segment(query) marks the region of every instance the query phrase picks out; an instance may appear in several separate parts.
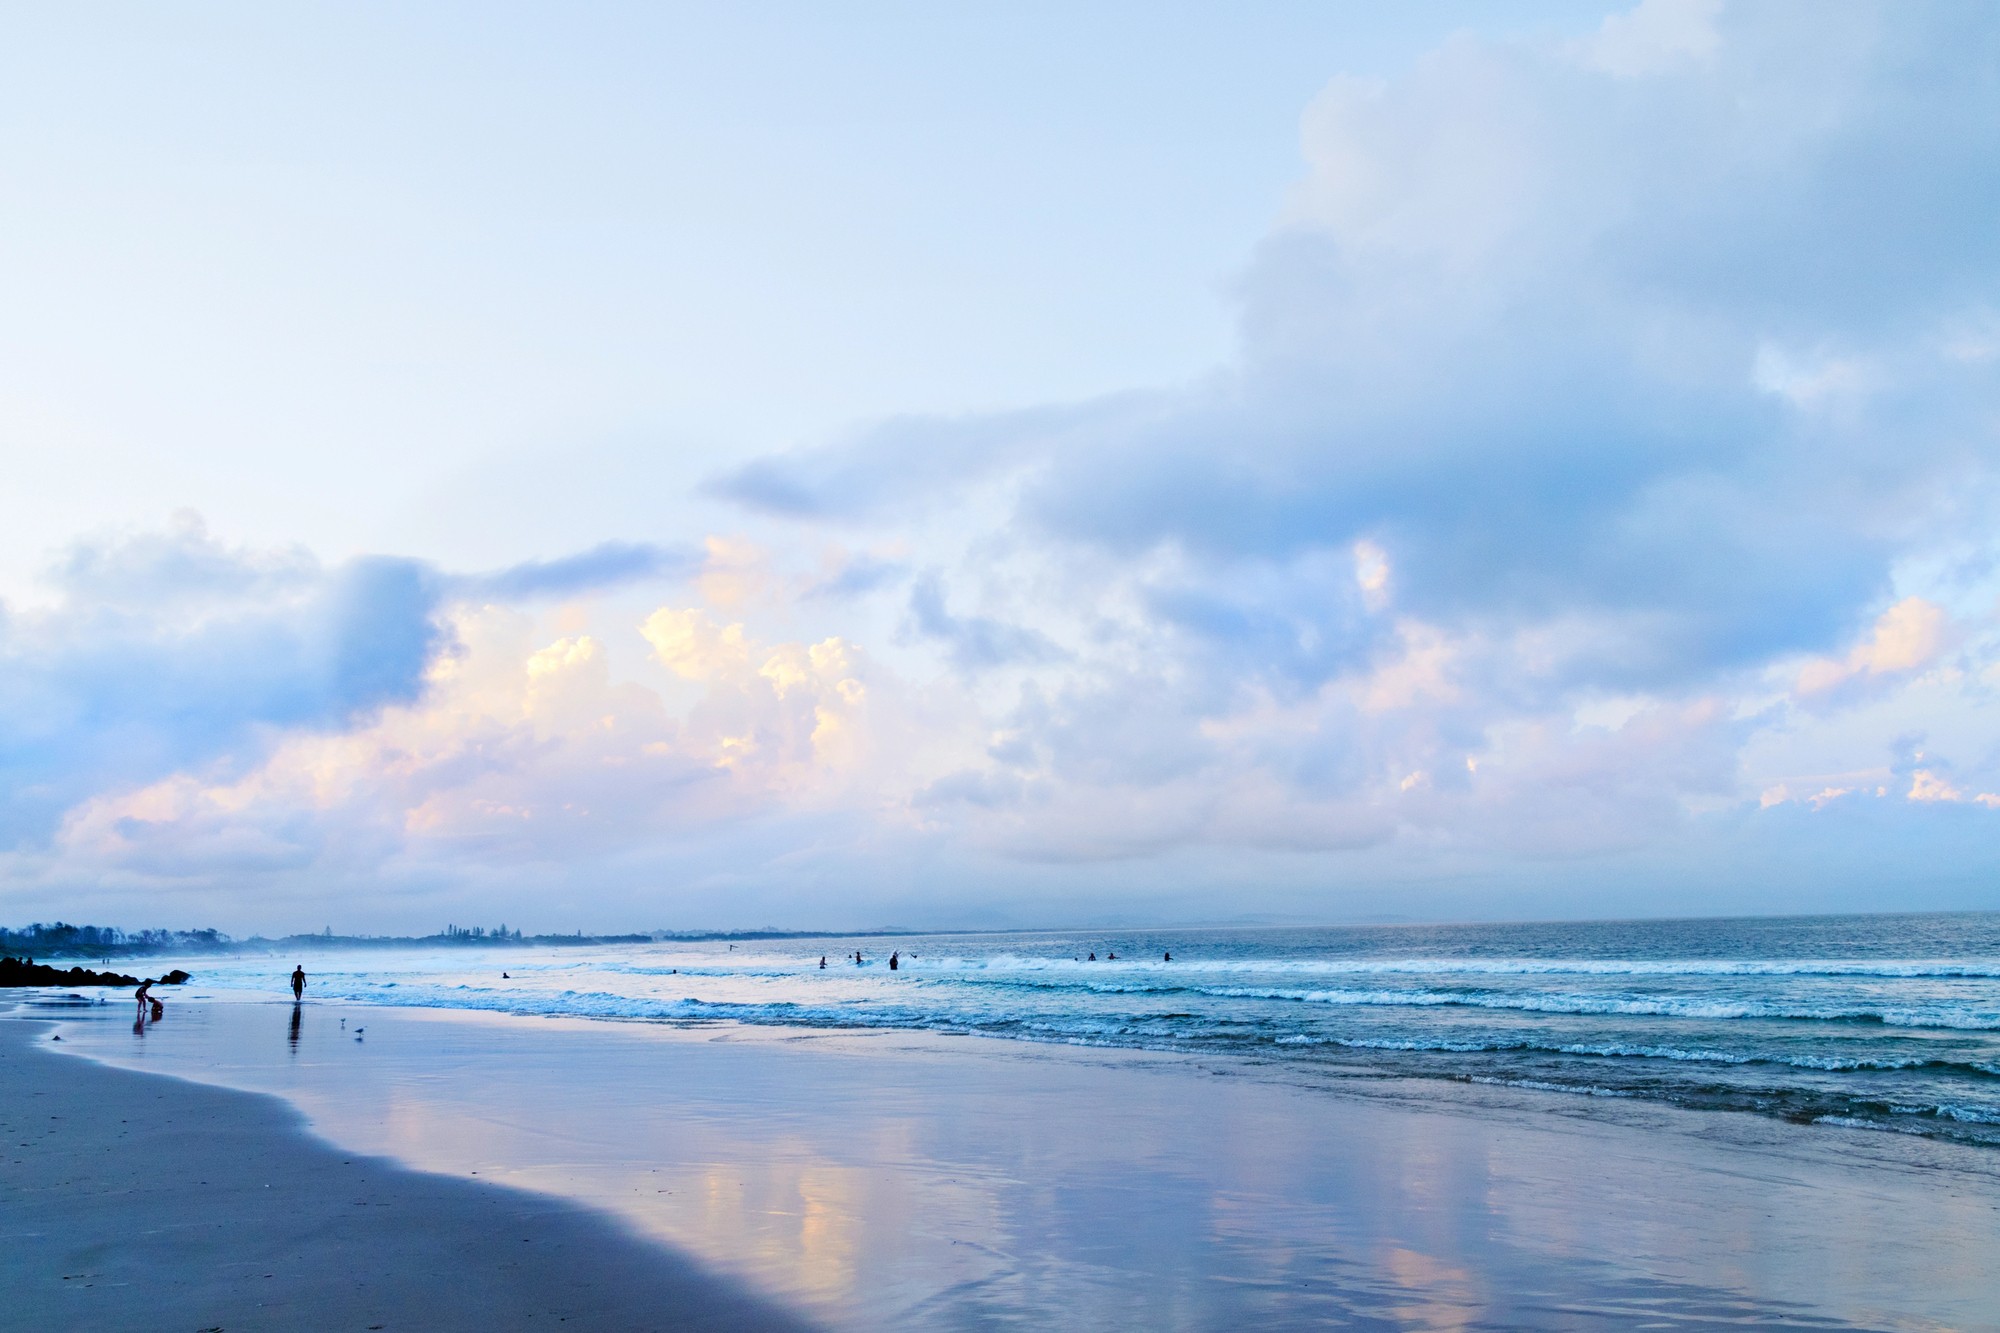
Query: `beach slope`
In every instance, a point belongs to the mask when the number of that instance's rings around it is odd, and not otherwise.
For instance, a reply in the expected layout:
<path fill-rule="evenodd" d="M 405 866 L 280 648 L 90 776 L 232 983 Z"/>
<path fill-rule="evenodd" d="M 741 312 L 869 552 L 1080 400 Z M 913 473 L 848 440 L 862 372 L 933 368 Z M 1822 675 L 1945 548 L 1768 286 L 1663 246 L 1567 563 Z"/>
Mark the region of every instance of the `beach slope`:
<path fill-rule="evenodd" d="M 0 1019 L 0 1289 L 8 1293 L 0 1325 L 20 1329 L 184 1330 L 325 1329 L 481 1330 L 564 1327 L 614 1330 L 801 1329 L 804 1323 L 759 1297 L 589 1211 L 528 1193 L 419 1173 L 337 1150 L 304 1132 L 299 1115 L 275 1099 L 110 1068 L 47 1050 L 49 1024 Z"/>

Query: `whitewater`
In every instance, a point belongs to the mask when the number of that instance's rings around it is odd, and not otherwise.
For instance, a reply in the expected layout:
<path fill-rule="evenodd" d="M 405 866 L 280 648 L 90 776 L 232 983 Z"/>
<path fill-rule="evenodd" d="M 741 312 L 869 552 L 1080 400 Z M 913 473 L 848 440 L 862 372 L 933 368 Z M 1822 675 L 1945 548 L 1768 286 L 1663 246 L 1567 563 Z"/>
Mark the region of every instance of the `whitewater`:
<path fill-rule="evenodd" d="M 685 1025 L 740 1023 L 822 1029 L 907 1029 L 1007 1039 L 1243 1056 L 1334 1079 L 1448 1080 L 1755 1113 L 1806 1123 L 1900 1131 L 2000 1147 L 2000 913 L 1852 917 L 1289 929 L 1109 930 L 527 947 L 378 948 L 300 955 L 187 959 L 192 993 L 221 1000 L 287 998 L 284 978 L 296 962 L 307 967 L 312 1000 Z"/>

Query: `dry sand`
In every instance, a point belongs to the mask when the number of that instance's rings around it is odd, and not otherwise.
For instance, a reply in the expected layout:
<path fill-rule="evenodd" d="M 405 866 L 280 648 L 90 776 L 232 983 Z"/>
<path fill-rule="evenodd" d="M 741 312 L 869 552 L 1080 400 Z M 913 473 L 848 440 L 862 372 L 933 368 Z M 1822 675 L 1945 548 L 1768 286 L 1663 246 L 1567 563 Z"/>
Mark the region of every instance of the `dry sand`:
<path fill-rule="evenodd" d="M 340 1151 L 305 1133 L 297 1114 L 277 1099 L 134 1073 L 63 1056 L 47 1046 L 51 1024 L 0 1018 L 0 1327 L 25 1330 L 483 1330 L 523 1328 L 779 1330 L 807 1327 L 768 1301 L 589 1211 L 540 1196 L 417 1172 Z"/>

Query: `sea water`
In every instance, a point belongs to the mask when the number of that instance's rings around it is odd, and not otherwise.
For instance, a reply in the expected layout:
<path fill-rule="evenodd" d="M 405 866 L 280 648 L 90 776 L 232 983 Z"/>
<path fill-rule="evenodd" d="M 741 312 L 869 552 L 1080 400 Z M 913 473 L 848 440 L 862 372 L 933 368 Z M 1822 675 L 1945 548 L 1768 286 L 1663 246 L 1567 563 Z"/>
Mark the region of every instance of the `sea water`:
<path fill-rule="evenodd" d="M 1318 1077 L 1483 1082 L 1598 1098 L 1634 1098 L 2000 1146 L 2000 913 L 1801 918 L 1280 929 L 1114 930 L 525 947 L 376 948 L 315 955 L 186 959 L 198 994 L 288 998 L 286 978 L 295 962 L 306 965 L 314 999 L 679 1024 L 741 1023 L 827 1029 L 914 1029 L 994 1038 L 1246 1056 Z"/>

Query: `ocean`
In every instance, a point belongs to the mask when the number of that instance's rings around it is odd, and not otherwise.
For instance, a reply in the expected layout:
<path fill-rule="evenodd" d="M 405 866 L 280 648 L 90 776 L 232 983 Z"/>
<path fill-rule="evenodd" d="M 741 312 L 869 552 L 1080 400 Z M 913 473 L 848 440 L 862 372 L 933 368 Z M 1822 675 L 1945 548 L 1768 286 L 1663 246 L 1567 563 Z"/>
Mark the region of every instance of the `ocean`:
<path fill-rule="evenodd" d="M 1567 923 L 1029 932 L 561 947 L 380 948 L 319 955 L 183 959 L 197 977 L 189 991 L 221 998 L 288 997 L 285 978 L 296 961 L 310 973 L 309 999 L 685 1025 L 740 1023 L 826 1029 L 909 1029 L 1001 1039 L 1243 1056 L 1318 1077 L 1360 1080 L 1439 1080 L 1539 1089 L 1586 1098 L 1638 1099 L 2000 1146 L 2000 913 Z"/>

